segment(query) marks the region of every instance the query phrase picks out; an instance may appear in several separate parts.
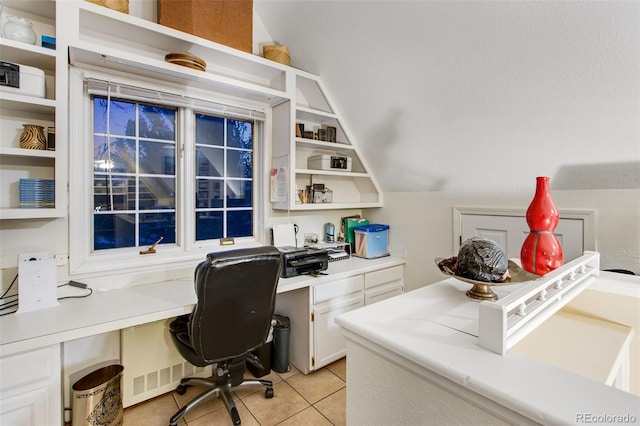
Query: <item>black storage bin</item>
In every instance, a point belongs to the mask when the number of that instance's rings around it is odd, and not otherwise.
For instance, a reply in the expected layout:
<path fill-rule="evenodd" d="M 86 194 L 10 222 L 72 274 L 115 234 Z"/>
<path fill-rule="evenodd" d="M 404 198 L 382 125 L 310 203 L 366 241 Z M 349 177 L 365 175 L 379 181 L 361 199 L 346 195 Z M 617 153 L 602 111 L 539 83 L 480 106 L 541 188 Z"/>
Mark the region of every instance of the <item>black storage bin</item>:
<path fill-rule="evenodd" d="M 271 358 L 271 369 L 279 373 L 283 373 L 289 371 L 289 342 L 290 322 L 289 317 L 285 317 L 277 314 L 274 317 L 276 321 L 273 332 L 273 342 Z"/>

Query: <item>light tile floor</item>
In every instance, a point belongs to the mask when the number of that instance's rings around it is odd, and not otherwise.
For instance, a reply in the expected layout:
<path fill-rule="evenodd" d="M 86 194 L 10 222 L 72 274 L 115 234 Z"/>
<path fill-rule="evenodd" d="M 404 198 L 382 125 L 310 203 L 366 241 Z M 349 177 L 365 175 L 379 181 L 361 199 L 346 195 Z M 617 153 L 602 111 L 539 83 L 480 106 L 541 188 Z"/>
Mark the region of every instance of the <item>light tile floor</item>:
<path fill-rule="evenodd" d="M 262 379 L 271 380 L 274 384 L 274 396 L 271 400 L 264 397 L 264 388 L 244 389 L 233 393 L 235 403 L 244 426 L 271 426 L 275 425 L 286 426 L 302 425 L 315 426 L 339 426 L 346 425 L 346 359 L 344 358 L 321 369 L 305 375 L 293 367 L 289 373 L 277 373 L 273 371 Z M 175 392 L 170 392 L 150 400 L 125 409 L 124 416 L 124 426 L 163 426 L 168 425 L 170 417 L 182 406 L 204 389 L 196 386 L 189 386 L 185 395 L 179 395 Z M 213 398 L 190 412 L 178 424 L 182 426 L 222 426 L 233 425 L 221 399 Z M 253 377 L 248 371 L 246 377 Z"/>

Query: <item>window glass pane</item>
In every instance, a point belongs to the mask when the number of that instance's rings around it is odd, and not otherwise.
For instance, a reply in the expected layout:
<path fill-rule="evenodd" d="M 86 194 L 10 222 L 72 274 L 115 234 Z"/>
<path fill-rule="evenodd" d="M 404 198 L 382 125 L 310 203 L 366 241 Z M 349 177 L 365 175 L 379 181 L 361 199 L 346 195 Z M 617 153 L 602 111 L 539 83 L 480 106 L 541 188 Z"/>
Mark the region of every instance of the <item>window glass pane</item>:
<path fill-rule="evenodd" d="M 135 140 L 131 139 L 123 139 L 119 138 L 110 140 L 109 145 L 107 142 L 108 138 L 104 136 L 94 136 L 94 172 L 106 172 L 110 171 L 113 173 L 135 173 Z"/>
<path fill-rule="evenodd" d="M 227 177 L 252 178 L 252 151 L 227 150 Z"/>
<path fill-rule="evenodd" d="M 164 237 L 161 244 L 176 243 L 176 228 L 175 221 L 177 201 L 176 196 L 177 179 L 176 172 L 176 119 L 177 109 L 112 99 L 109 104 L 107 98 L 95 96 L 93 101 L 94 109 L 94 135 L 93 140 L 94 164 L 93 190 L 94 206 L 94 250 L 152 245 L 160 236 Z M 166 142 L 151 141 L 147 139 L 161 140 Z"/>
<path fill-rule="evenodd" d="M 144 213 L 140 214 L 140 240 L 139 245 L 142 246 L 152 245 L 162 237 L 163 237 L 162 243 L 176 243 L 175 212 L 158 212 L 154 213 Z"/>
<path fill-rule="evenodd" d="M 111 104 L 109 112 L 107 106 L 107 99 L 103 97 L 94 97 L 94 132 L 99 133 L 115 135 L 124 135 L 131 136 L 135 135 L 135 129 L 136 105 L 135 103 L 116 100 L 111 99 Z M 107 114 L 110 113 L 109 128 L 107 128 Z"/>
<path fill-rule="evenodd" d="M 140 104 L 139 111 L 139 136 L 143 138 L 148 138 L 166 140 L 172 141 L 175 140 L 175 110 L 168 108 L 150 105 Z"/>
<path fill-rule="evenodd" d="M 224 150 L 218 148 L 196 147 L 196 176 L 204 176 L 219 177 L 224 175 Z"/>
<path fill-rule="evenodd" d="M 139 148 L 139 173 L 148 174 L 175 175 L 175 144 L 140 141 Z"/>
<path fill-rule="evenodd" d="M 230 147 L 252 149 L 253 135 L 253 123 L 251 122 L 227 119 L 227 146 Z"/>
<path fill-rule="evenodd" d="M 222 146 L 224 145 L 224 118 L 200 114 L 195 114 L 196 120 L 196 144 L 200 144 Z"/>
<path fill-rule="evenodd" d="M 197 179 L 196 204 L 196 208 L 223 208 L 223 180 Z"/>
<path fill-rule="evenodd" d="M 252 207 L 252 181 L 228 181 L 227 186 L 227 207 Z"/>
<path fill-rule="evenodd" d="M 109 249 L 123 247 L 135 247 L 135 214 L 96 214 L 94 217 L 94 250 Z"/>
<path fill-rule="evenodd" d="M 94 174 L 94 204 L 93 208 L 94 212 L 110 211 L 135 210 L 136 193 L 135 178 L 121 175 L 97 174 Z"/>
<path fill-rule="evenodd" d="M 165 209 L 175 209 L 175 178 L 159 177 L 142 177 L 140 177 L 139 196 L 139 210 Z"/>
<path fill-rule="evenodd" d="M 241 211 L 229 211 L 227 214 L 227 237 L 244 237 L 253 235 L 252 222 L 253 224 L 253 214 L 252 210 Z"/>
<path fill-rule="evenodd" d="M 196 239 L 197 241 L 212 239 L 218 239 L 223 237 L 223 211 L 208 211 L 206 212 L 196 212 L 195 218 L 196 222 Z"/>

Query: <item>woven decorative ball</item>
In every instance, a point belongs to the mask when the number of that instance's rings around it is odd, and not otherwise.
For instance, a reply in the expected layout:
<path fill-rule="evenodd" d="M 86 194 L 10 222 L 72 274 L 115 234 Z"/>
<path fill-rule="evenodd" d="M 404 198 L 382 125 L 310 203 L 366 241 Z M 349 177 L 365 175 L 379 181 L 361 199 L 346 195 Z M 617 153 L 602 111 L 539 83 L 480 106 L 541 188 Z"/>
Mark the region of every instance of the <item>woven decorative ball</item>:
<path fill-rule="evenodd" d="M 290 57 L 288 48 L 284 45 L 264 45 L 263 48 L 263 54 L 264 58 L 287 65 L 290 65 Z"/>
<path fill-rule="evenodd" d="M 46 146 L 46 139 L 44 129 L 44 127 L 42 126 L 31 124 L 23 124 L 24 129 L 20 137 L 20 147 L 26 149 L 31 149 L 44 150 Z"/>

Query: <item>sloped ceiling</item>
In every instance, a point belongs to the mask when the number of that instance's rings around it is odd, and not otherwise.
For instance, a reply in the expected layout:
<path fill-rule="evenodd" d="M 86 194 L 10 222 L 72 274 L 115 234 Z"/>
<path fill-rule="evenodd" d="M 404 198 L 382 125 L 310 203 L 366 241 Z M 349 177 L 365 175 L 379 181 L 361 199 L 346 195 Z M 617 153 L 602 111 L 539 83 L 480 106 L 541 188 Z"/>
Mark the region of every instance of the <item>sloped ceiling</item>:
<path fill-rule="evenodd" d="M 272 39 L 289 47 L 293 66 L 320 75 L 361 152 L 385 191 L 427 191 L 530 190 L 536 175 L 550 175 L 555 189 L 640 188 L 640 2 L 480 1 L 354 1 L 254 0 L 254 9 Z"/>

